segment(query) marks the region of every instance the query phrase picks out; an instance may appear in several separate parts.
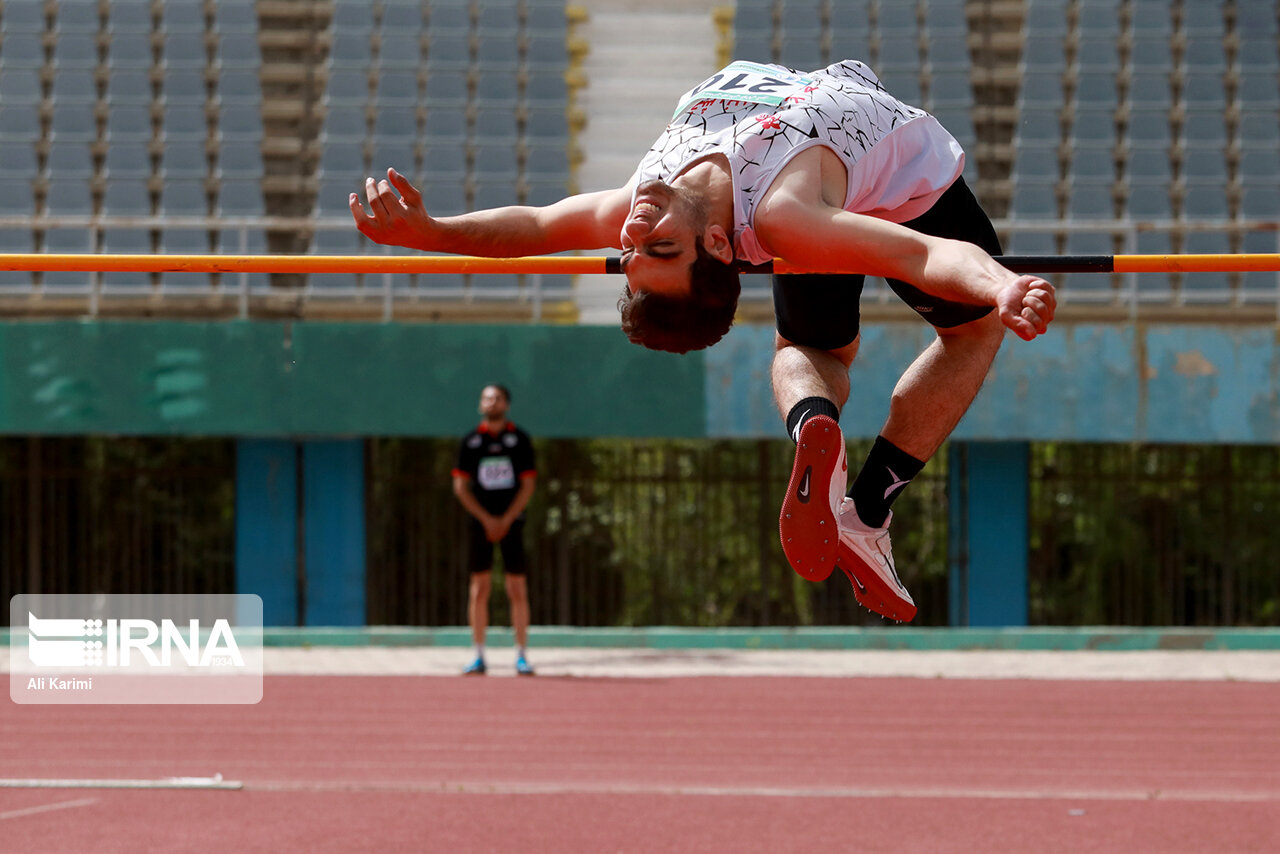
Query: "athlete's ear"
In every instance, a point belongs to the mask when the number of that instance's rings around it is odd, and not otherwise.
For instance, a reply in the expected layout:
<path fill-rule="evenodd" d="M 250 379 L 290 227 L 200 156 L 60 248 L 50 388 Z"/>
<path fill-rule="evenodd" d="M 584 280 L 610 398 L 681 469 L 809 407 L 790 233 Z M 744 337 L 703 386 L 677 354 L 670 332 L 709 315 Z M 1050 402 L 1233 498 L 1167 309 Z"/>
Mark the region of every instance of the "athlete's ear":
<path fill-rule="evenodd" d="M 706 230 L 703 238 L 704 246 L 710 254 L 726 264 L 734 262 L 734 253 L 732 241 L 723 227 L 717 224 L 711 224 Z"/>

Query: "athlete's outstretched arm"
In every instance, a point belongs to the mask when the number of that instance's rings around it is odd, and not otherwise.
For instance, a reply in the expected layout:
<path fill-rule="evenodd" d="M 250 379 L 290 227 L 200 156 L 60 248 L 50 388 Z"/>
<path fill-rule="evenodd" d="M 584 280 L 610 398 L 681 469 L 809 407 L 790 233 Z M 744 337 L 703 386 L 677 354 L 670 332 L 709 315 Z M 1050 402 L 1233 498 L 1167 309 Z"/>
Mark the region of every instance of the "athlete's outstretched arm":
<path fill-rule="evenodd" d="M 756 217 L 756 232 L 769 252 L 795 265 L 816 271 L 844 270 L 906 281 L 931 294 L 959 302 L 996 307 L 1003 323 L 1027 341 L 1044 332 L 1057 310 L 1054 286 L 1039 277 L 1014 274 L 977 246 L 966 242 L 932 237 L 894 223 L 777 193 Z"/>
<path fill-rule="evenodd" d="M 622 224 L 630 207 L 630 187 L 571 196 L 546 207 L 508 206 L 448 217 L 429 216 L 418 189 L 392 168 L 383 181 L 366 178 L 367 211 L 356 193 L 350 195 L 349 204 L 357 229 L 375 242 L 423 250 L 492 257 L 509 257 L 555 253 L 575 249 L 619 248 Z"/>

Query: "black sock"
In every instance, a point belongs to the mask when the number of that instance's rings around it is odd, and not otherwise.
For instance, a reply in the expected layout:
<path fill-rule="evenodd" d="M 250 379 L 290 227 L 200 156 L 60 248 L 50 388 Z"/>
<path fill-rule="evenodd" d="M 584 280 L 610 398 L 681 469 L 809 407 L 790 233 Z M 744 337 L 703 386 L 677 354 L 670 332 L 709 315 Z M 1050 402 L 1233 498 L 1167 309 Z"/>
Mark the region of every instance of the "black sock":
<path fill-rule="evenodd" d="M 863 466 L 848 492 L 848 496 L 853 498 L 859 519 L 869 527 L 879 527 L 884 524 L 892 504 L 910 481 L 921 471 L 926 463 L 909 455 L 888 441 L 882 436 L 878 436 Z"/>
<path fill-rule="evenodd" d="M 798 442 L 799 432 L 805 422 L 816 415 L 827 415 L 838 422 L 839 416 L 839 409 L 832 401 L 819 397 L 811 397 L 800 400 L 790 411 L 786 420 L 788 434 L 794 442 Z"/>

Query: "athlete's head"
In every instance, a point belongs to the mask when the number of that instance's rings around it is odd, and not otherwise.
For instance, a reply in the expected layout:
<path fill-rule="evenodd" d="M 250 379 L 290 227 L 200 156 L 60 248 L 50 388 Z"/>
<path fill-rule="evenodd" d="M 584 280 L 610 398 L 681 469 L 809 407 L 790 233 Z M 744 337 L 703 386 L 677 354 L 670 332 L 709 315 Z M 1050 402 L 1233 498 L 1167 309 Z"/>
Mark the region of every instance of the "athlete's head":
<path fill-rule="evenodd" d="M 510 406 L 510 392 L 505 386 L 497 384 L 491 384 L 484 387 L 481 394 L 479 405 L 480 414 L 486 419 L 497 421 L 505 418 Z"/>
<path fill-rule="evenodd" d="M 696 194 L 655 180 L 638 187 L 632 209 L 621 231 L 622 268 L 628 280 L 618 304 L 622 317 L 622 328 L 631 341 L 653 349 L 681 353 L 710 346 L 721 338 L 731 326 L 740 292 L 740 279 L 733 265 L 733 245 L 722 225 L 709 224 L 706 201 Z"/>

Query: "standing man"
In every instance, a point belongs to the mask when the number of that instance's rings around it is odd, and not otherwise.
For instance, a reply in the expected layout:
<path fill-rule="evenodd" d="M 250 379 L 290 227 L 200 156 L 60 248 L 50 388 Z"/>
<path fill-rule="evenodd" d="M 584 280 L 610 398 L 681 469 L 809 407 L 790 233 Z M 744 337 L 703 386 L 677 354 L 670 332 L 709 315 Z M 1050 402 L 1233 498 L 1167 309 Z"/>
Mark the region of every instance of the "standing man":
<path fill-rule="evenodd" d="M 535 675 L 527 660 L 527 639 L 530 616 L 527 587 L 527 560 L 524 547 L 524 511 L 536 487 L 535 455 L 529 436 L 507 419 L 511 396 L 508 388 L 494 383 L 483 388 L 478 409 L 483 419 L 477 428 L 462 439 L 457 464 L 452 473 L 454 494 L 469 514 L 468 558 L 470 573 L 468 616 L 475 648 L 474 662 L 463 672 L 468 675 L 483 675 L 486 671 L 484 652 L 495 543 L 502 551 L 505 583 L 516 644 L 516 674 Z"/>
<path fill-rule="evenodd" d="M 1044 332 L 1057 309 L 1054 287 L 1039 277 L 1018 275 L 1000 265 L 997 235 L 963 179 L 964 152 L 932 115 L 893 97 L 866 64 L 848 59 L 814 71 L 737 61 L 688 91 L 626 186 L 572 196 L 546 207 L 513 206 L 442 218 L 430 217 L 417 190 L 397 172 L 366 182 L 367 213 L 354 193 L 349 202 L 358 229 L 376 242 L 460 254 L 503 256 L 546 254 L 575 249 L 619 248 L 627 281 L 620 304 L 623 329 L 633 343 L 681 353 L 715 344 L 733 322 L 740 287 L 734 261 L 784 260 L 801 274 L 773 277 L 777 334 L 771 375 L 774 397 L 798 452 L 779 521 L 783 551 L 795 572 L 819 582 L 837 566 L 849 577 L 859 603 L 900 622 L 913 618 L 917 607 L 896 574 L 889 537 L 890 505 L 950 434 L 980 389 L 1008 328 L 1027 341 Z M 848 467 L 837 419 L 844 405 L 866 405 L 850 393 L 848 370 L 859 347 L 859 300 L 865 275 L 881 276 L 938 334 L 902 376 L 892 394 L 889 416 L 869 456 L 846 494 Z"/>

